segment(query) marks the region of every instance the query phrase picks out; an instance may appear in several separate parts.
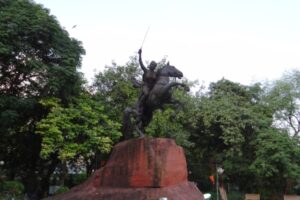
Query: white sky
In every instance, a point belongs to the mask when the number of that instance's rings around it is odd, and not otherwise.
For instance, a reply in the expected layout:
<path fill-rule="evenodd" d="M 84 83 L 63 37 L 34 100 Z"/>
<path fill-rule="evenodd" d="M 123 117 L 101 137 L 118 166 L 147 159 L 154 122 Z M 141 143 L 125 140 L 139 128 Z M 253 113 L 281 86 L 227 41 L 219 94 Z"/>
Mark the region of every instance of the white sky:
<path fill-rule="evenodd" d="M 56 16 L 61 25 L 69 32 L 71 36 L 83 42 L 86 54 L 83 58 L 82 70 L 89 81 L 96 73 L 103 70 L 105 65 L 110 65 L 113 60 L 118 64 L 122 65 L 129 61 L 129 57 L 135 55 L 141 45 L 148 27 L 151 26 L 143 47 L 143 57 L 144 61 L 154 60 L 159 61 L 166 56 L 170 63 L 180 69 L 189 80 L 198 80 L 207 84 L 218 80 L 224 77 L 230 80 L 244 84 L 250 84 L 257 81 L 272 80 L 280 77 L 285 70 L 300 68 L 300 0 L 147 0 L 34 0 L 50 9 L 52 15 Z M 71 28 L 76 24 L 76 28 Z"/>

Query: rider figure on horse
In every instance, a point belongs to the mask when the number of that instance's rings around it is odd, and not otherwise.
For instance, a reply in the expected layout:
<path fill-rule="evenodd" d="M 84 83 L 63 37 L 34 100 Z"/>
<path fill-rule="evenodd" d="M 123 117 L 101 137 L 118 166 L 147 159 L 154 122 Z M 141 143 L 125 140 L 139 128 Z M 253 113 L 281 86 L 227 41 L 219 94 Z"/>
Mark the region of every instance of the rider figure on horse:
<path fill-rule="evenodd" d="M 141 55 L 142 53 L 142 49 L 139 49 L 138 53 L 139 55 L 139 63 L 144 73 L 142 78 L 143 82 L 141 83 L 133 78 L 132 80 L 134 87 L 142 88 L 142 91 L 134 107 L 134 108 L 129 107 L 125 109 L 123 119 L 122 132 L 127 139 L 131 138 L 135 128 L 142 138 L 145 132 L 145 127 L 147 127 L 152 120 L 154 111 L 158 109 L 163 109 L 163 104 L 178 104 L 179 101 L 173 98 L 172 97 L 172 88 L 182 87 L 187 90 L 189 88 L 186 84 L 178 82 L 170 82 L 170 77 L 181 78 L 183 77 L 183 73 L 179 70 L 173 66 L 168 63 L 161 68 L 156 71 L 157 65 L 153 60 L 147 68 L 143 64 Z M 132 116 L 132 114 L 136 114 Z"/>
<path fill-rule="evenodd" d="M 148 65 L 148 69 L 145 67 L 143 63 L 141 53 L 142 55 L 142 49 L 139 49 L 138 53 L 139 55 L 139 63 L 144 73 L 143 74 L 142 81 L 143 79 L 142 89 L 142 93 L 139 98 L 137 104 L 136 109 L 137 107 L 138 121 L 138 127 L 141 122 L 141 117 L 143 110 L 143 108 L 147 98 L 148 97 L 150 92 L 153 88 L 155 84 L 157 77 L 157 73 L 155 70 L 157 66 L 157 64 L 155 61 L 151 61 L 149 67 Z"/>
<path fill-rule="evenodd" d="M 140 97 L 139 96 L 138 110 L 144 104 L 150 92 L 155 84 L 157 76 L 157 74 L 155 70 L 157 66 L 157 64 L 155 61 L 151 61 L 150 66 L 149 64 L 148 69 L 144 66 L 141 55 L 142 51 L 142 49 L 139 49 L 138 53 L 139 55 L 139 63 L 144 73 L 142 78 L 143 80 L 142 89 L 142 93 Z"/>

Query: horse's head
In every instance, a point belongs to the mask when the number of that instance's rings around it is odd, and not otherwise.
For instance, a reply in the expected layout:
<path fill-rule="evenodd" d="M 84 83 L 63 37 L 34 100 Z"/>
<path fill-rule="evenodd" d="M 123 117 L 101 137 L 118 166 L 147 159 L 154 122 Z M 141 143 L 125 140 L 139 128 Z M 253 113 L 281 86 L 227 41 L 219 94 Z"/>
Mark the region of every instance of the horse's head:
<path fill-rule="evenodd" d="M 161 68 L 159 75 L 161 76 L 165 76 L 172 77 L 181 78 L 183 77 L 183 73 L 175 67 L 169 64 L 169 61 L 166 66 L 165 64 L 165 66 Z"/>

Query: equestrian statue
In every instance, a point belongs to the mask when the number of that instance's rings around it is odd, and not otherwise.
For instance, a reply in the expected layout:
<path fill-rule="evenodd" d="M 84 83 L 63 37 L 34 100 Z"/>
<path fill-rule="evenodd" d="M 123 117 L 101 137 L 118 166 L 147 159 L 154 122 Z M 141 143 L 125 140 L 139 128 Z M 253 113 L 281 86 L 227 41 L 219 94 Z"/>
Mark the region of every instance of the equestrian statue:
<path fill-rule="evenodd" d="M 135 129 L 141 137 L 144 136 L 145 131 L 145 127 L 151 122 L 153 116 L 153 112 L 158 109 L 163 109 L 163 104 L 177 104 L 180 102 L 173 98 L 172 97 L 172 87 L 182 87 L 188 92 L 189 88 L 185 83 L 171 82 L 169 77 L 178 78 L 183 78 L 183 73 L 175 67 L 170 65 L 169 62 L 161 68 L 156 70 L 158 64 L 154 61 L 151 61 L 149 66 L 146 68 L 143 63 L 141 53 L 142 55 L 142 49 L 139 49 L 138 53 L 139 55 L 139 64 L 142 70 L 143 70 L 142 83 L 138 83 L 137 81 L 134 81 L 134 86 L 141 88 L 141 93 L 134 107 L 132 108 L 129 107 L 125 109 L 123 120 L 122 131 L 125 139 L 129 139 Z M 134 120 L 131 120 L 133 116 Z"/>

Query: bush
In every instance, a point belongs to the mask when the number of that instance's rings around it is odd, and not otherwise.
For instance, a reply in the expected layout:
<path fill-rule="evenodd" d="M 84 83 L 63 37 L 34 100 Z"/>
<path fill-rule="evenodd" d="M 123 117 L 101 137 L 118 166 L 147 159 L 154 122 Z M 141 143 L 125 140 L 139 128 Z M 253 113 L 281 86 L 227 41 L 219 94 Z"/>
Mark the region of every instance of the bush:
<path fill-rule="evenodd" d="M 239 200 L 244 199 L 244 195 L 245 197 L 244 193 L 243 193 L 236 191 L 231 191 L 233 192 L 229 192 L 228 195 L 228 199 L 233 200 Z"/>
<path fill-rule="evenodd" d="M 24 190 L 24 186 L 21 182 L 17 181 L 5 181 L 1 184 L 0 189 L 0 200 L 15 198 L 16 199 L 20 199 L 22 195 Z"/>
<path fill-rule="evenodd" d="M 69 175 L 70 183 L 69 187 L 72 187 L 80 184 L 84 182 L 87 178 L 87 174 L 85 173 L 81 173 L 79 174 L 75 174 Z"/>
<path fill-rule="evenodd" d="M 88 178 L 86 173 L 79 173 L 77 174 L 68 174 L 68 176 L 64 183 L 64 186 L 66 186 L 70 188 L 71 188 L 84 182 Z M 53 178 L 54 180 L 54 177 Z"/>
<path fill-rule="evenodd" d="M 69 191 L 69 188 L 65 186 L 61 186 L 55 193 L 56 194 L 54 195 L 59 194 Z"/>

